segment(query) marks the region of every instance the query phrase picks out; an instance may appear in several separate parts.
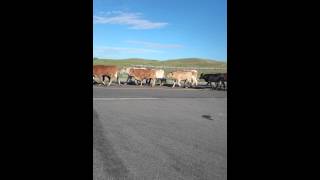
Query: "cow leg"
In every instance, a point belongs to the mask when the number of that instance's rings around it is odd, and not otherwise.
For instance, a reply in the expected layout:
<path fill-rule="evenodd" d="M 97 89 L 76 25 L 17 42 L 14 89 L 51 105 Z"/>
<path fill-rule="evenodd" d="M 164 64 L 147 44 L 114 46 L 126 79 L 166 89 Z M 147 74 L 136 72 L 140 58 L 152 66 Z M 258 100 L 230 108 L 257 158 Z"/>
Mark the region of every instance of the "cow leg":
<path fill-rule="evenodd" d="M 99 78 L 103 85 L 107 85 L 105 83 L 105 79 L 104 79 L 103 75 L 99 75 L 101 76 Z"/>
<path fill-rule="evenodd" d="M 117 73 L 113 76 L 115 76 L 115 80 L 116 80 L 119 86 L 121 85 L 119 77 L 119 74 Z"/>
<path fill-rule="evenodd" d="M 156 79 L 153 79 L 152 81 L 152 85 L 150 86 L 154 87 L 156 82 Z M 150 80 L 151 82 L 151 79 Z"/>
<path fill-rule="evenodd" d="M 217 81 L 219 82 L 216 82 L 216 88 L 218 91 L 221 87 L 221 81 Z"/>
<path fill-rule="evenodd" d="M 216 82 L 213 82 L 214 85 L 213 86 L 216 91 L 218 85 L 217 84 Z"/>
<path fill-rule="evenodd" d="M 223 86 L 223 89 L 226 90 L 226 82 L 224 81 L 222 82 Z"/>
<path fill-rule="evenodd" d="M 110 86 L 112 81 L 110 81 L 107 86 L 108 88 Z"/>
<path fill-rule="evenodd" d="M 176 81 L 174 81 L 172 88 L 174 88 L 176 83 Z"/>
<path fill-rule="evenodd" d="M 194 81 L 192 77 L 189 81 L 188 79 L 188 87 L 193 87 Z"/>
<path fill-rule="evenodd" d="M 213 87 L 216 91 L 218 86 L 217 82 L 213 82 Z"/>
<path fill-rule="evenodd" d="M 177 80 L 179 81 L 177 83 L 180 88 L 181 86 L 181 82 L 180 84 L 181 80 Z"/>
<path fill-rule="evenodd" d="M 187 83 L 188 87 L 186 88 L 193 87 L 193 82 L 194 84 L 193 79 L 191 79 L 187 81 Z"/>
<path fill-rule="evenodd" d="M 184 88 L 188 87 L 186 85 L 188 82 L 188 80 L 185 80 L 184 83 Z"/>
<path fill-rule="evenodd" d="M 106 82 L 106 79 L 107 77 L 109 82 L 110 81 L 110 77 L 108 76 L 103 76 L 103 81 Z"/>
<path fill-rule="evenodd" d="M 107 78 L 109 82 L 107 86 L 109 86 L 111 83 L 112 81 L 111 78 L 112 80 L 111 76 L 105 76 L 104 76 L 104 85 L 106 85 L 106 78 L 105 77 L 107 77 Z"/>
<path fill-rule="evenodd" d="M 141 83 L 142 85 L 143 82 L 139 80 L 135 80 L 135 84 L 138 85 Z"/>
<path fill-rule="evenodd" d="M 94 74 L 93 79 L 96 83 L 100 83 L 100 79 L 95 75 Z"/>
<path fill-rule="evenodd" d="M 95 76 L 95 79 L 99 86 L 103 85 L 104 81 L 103 83 L 102 78 L 101 76 Z"/>
<path fill-rule="evenodd" d="M 131 77 L 135 79 L 131 81 L 133 81 L 135 85 L 139 85 L 140 81 L 138 80 L 134 77 Z"/>
<path fill-rule="evenodd" d="M 112 77 L 108 78 L 110 79 L 108 84 L 107 86 L 108 88 L 111 84 L 113 80 L 113 78 Z"/>
<path fill-rule="evenodd" d="M 125 83 L 126 86 L 129 81 L 130 77 L 129 74 Z"/>
<path fill-rule="evenodd" d="M 163 84 L 163 79 L 160 79 L 160 83 L 159 86 L 161 87 Z"/>
<path fill-rule="evenodd" d="M 121 86 L 121 84 L 119 76 L 117 76 L 117 81 L 119 86 Z"/>
<path fill-rule="evenodd" d="M 97 76 L 97 79 L 100 81 L 97 83 L 102 84 L 100 83 L 104 84 L 102 76 Z"/>

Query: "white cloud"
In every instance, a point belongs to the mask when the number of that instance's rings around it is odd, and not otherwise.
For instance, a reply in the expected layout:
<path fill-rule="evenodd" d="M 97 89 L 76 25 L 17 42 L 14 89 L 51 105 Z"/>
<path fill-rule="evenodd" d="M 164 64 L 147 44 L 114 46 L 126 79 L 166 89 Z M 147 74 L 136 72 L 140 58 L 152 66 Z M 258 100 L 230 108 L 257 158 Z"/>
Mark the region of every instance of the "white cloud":
<path fill-rule="evenodd" d="M 140 41 L 130 40 L 125 42 L 132 44 L 142 45 L 148 48 L 170 48 L 168 49 L 175 48 L 182 48 L 183 46 L 179 44 L 168 44 L 156 43 L 152 42 Z"/>
<path fill-rule="evenodd" d="M 149 20 L 145 19 L 142 18 L 142 14 L 140 13 L 130 13 L 119 11 L 110 11 L 112 12 L 107 12 L 102 15 L 98 16 L 97 15 L 93 16 L 93 20 L 94 24 L 113 24 L 128 25 L 130 30 L 131 29 L 152 29 L 161 28 L 169 24 L 165 22 L 153 22 Z"/>

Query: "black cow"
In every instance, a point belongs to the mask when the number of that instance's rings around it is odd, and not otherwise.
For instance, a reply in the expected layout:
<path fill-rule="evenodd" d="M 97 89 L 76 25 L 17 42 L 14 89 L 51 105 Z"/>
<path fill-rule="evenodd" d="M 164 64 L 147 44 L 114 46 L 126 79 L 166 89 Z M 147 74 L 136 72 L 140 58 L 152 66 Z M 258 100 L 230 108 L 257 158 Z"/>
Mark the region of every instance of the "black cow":
<path fill-rule="evenodd" d="M 221 88 L 223 86 L 225 90 L 226 88 L 227 74 L 225 73 L 210 74 L 206 74 L 202 73 L 201 74 L 199 79 L 204 79 L 209 85 L 210 83 L 211 88 L 213 89 L 217 89 L 218 87 Z M 212 85 L 212 81 L 215 85 L 215 86 Z"/>

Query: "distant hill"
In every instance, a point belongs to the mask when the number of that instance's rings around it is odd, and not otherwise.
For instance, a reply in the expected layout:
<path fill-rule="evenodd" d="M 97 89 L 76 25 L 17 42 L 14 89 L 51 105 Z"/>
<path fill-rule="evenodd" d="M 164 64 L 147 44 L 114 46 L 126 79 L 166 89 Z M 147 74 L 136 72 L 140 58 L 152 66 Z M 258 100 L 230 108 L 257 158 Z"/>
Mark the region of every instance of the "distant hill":
<path fill-rule="evenodd" d="M 207 59 L 195 58 L 188 58 L 176 59 L 164 60 L 164 61 L 148 59 L 131 58 L 129 59 L 94 59 L 94 64 L 107 65 L 116 65 L 122 67 L 122 66 L 139 65 L 146 65 L 159 66 L 180 67 L 199 67 L 218 68 L 226 68 L 228 63 L 224 62 Z"/>

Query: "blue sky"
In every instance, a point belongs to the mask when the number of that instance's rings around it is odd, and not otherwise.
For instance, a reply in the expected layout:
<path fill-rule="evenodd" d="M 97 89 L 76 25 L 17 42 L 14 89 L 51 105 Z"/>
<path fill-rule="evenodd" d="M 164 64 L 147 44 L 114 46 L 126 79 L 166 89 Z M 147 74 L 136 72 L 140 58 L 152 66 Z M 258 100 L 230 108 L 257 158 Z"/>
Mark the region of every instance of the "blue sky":
<path fill-rule="evenodd" d="M 222 61 L 227 61 L 227 4 L 226 0 L 127 0 L 93 0 L 93 47 L 94 57 L 119 59 L 124 58 L 141 58 L 161 60 L 192 57 L 212 59 Z"/>

